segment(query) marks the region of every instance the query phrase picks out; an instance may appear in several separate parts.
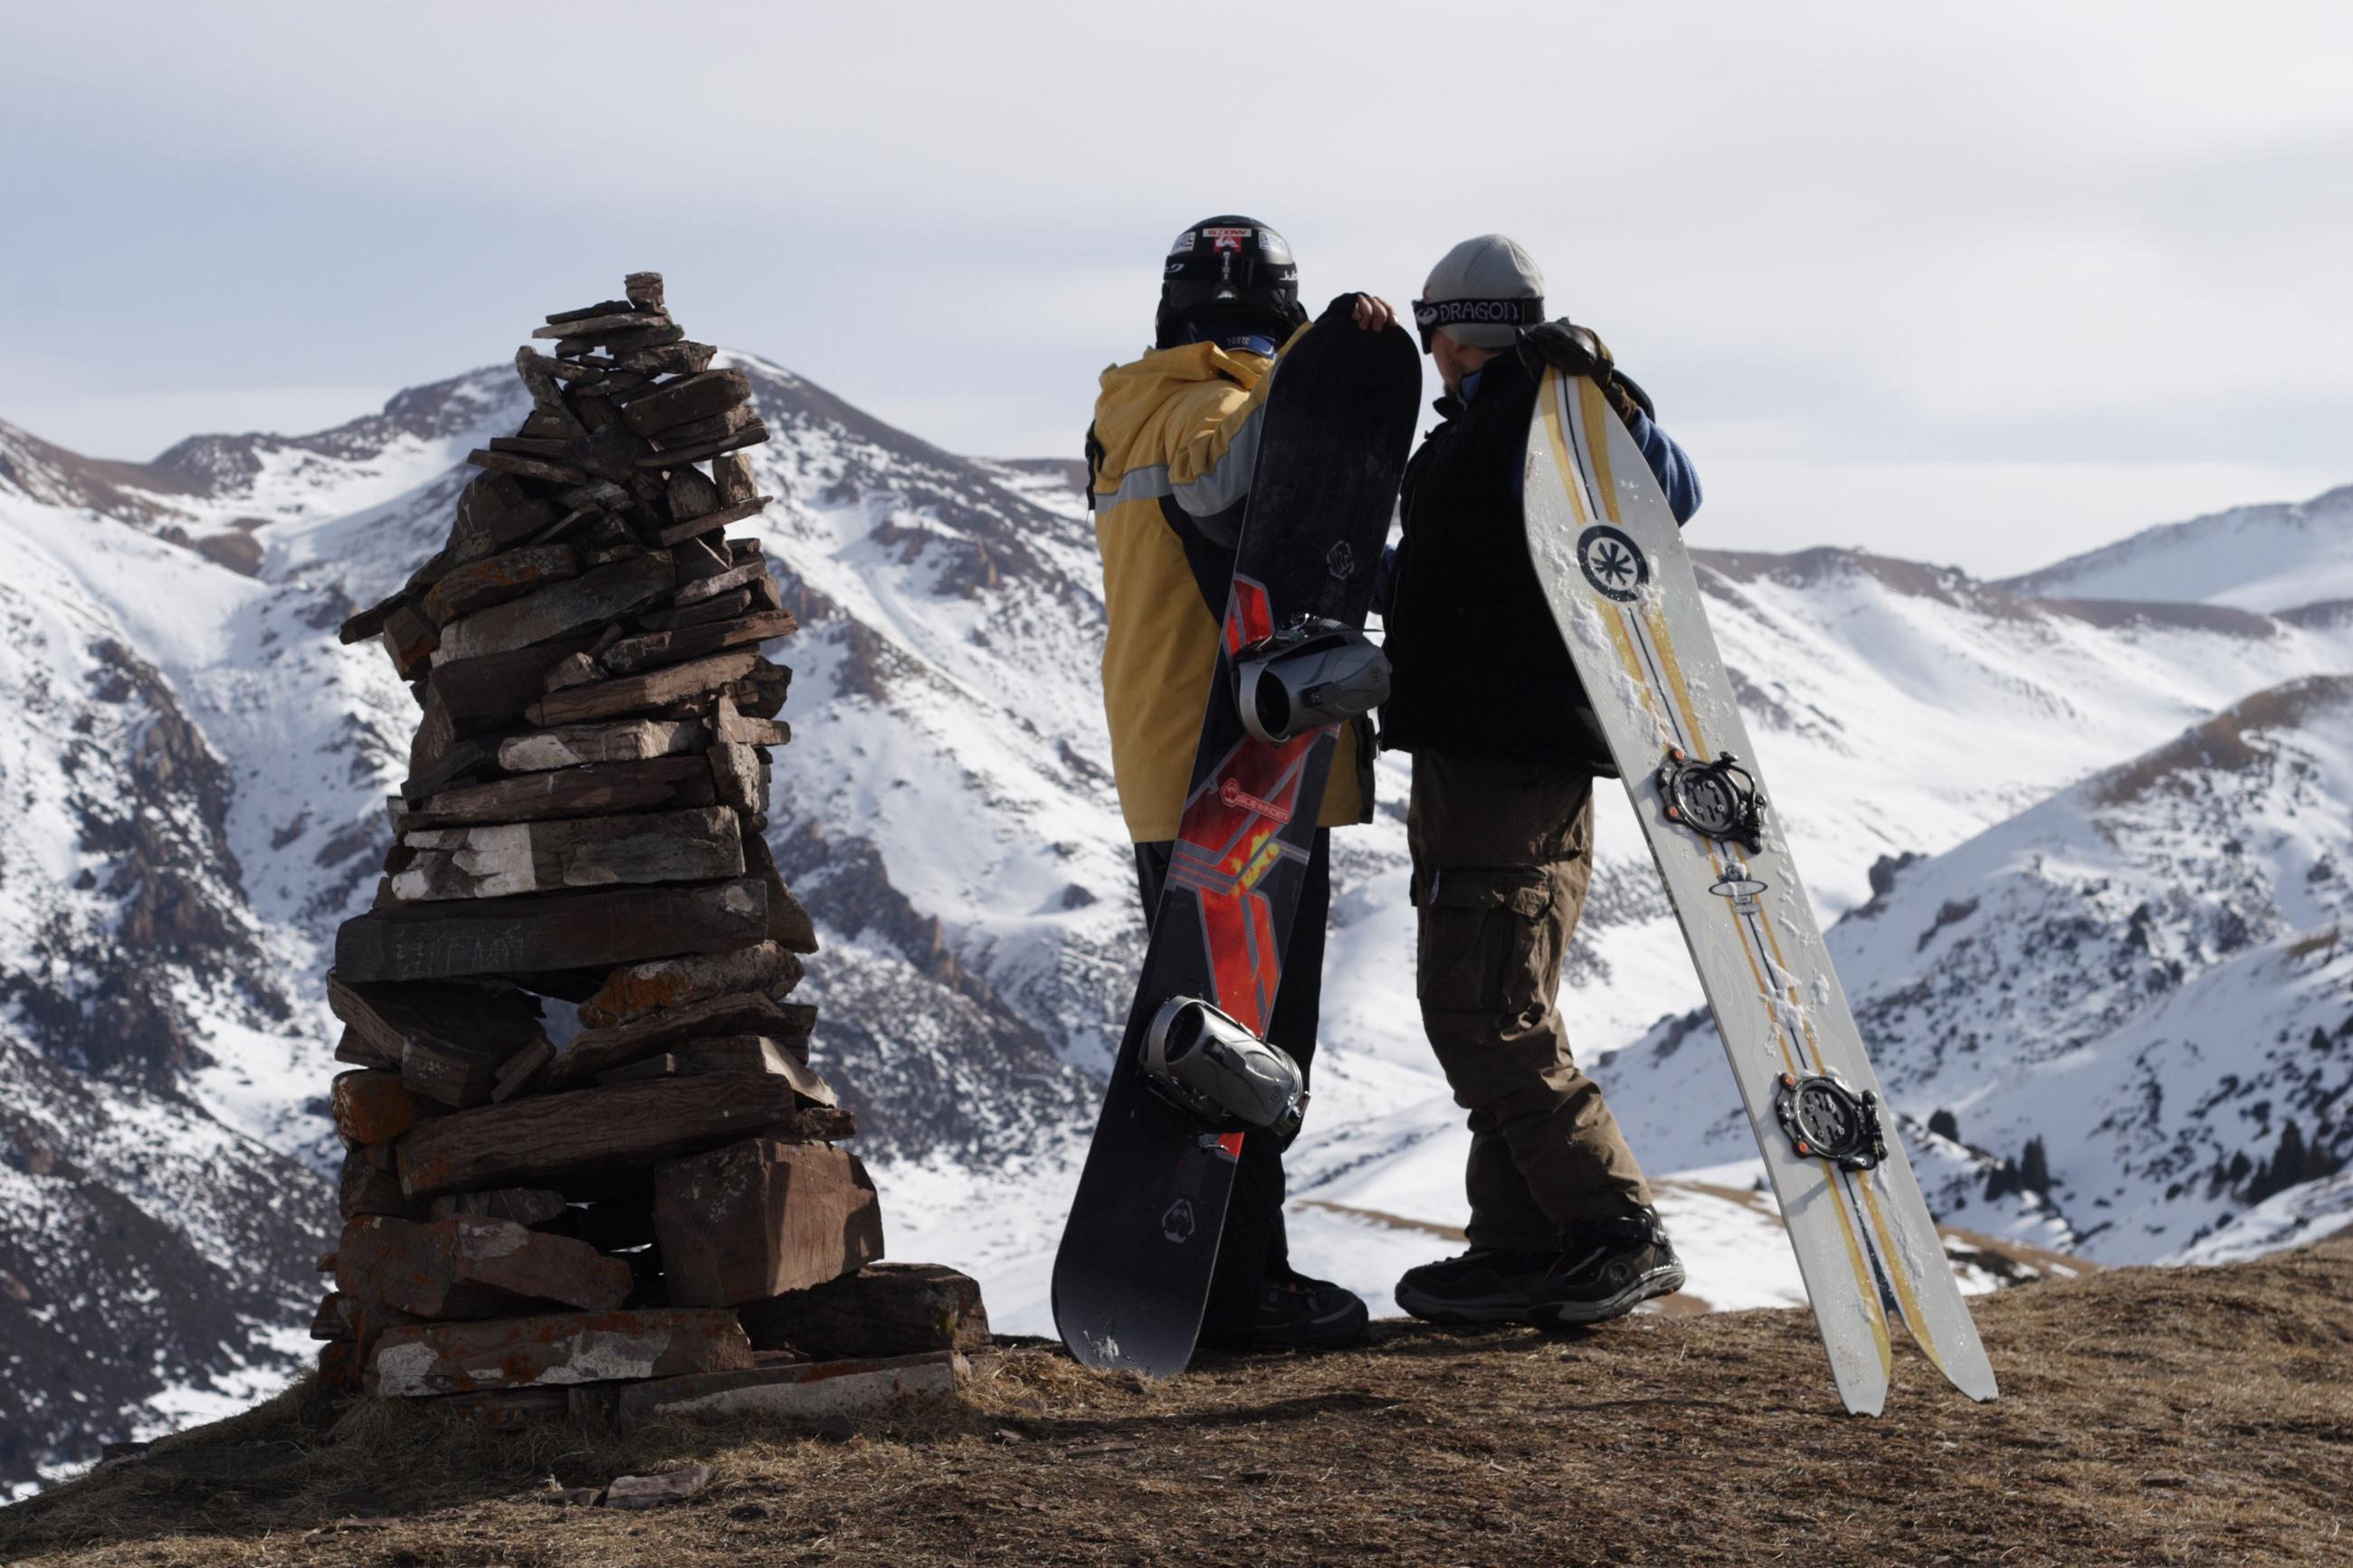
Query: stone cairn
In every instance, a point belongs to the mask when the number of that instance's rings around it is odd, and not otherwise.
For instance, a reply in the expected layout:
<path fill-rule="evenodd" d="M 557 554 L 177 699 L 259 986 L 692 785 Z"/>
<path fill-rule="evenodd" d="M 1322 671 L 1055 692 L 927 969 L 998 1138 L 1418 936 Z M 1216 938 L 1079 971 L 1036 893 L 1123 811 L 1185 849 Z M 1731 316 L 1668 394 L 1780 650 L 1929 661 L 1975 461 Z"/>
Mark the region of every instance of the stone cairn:
<path fill-rule="evenodd" d="M 341 927 L 327 990 L 343 1032 L 331 1106 L 345 1154 L 333 1285 L 315 1321 L 323 1384 L 337 1394 L 442 1397 L 500 1426 L 713 1411 L 821 1413 L 949 1390 L 987 1328 L 975 1282 L 946 1268 L 884 1264 L 876 1192 L 846 1140 L 855 1121 L 807 1060 L 817 1009 L 789 998 L 817 942 L 811 920 L 781 881 L 762 833 L 789 671 L 757 650 L 796 629 L 756 542 L 724 535 L 766 505 L 739 449 L 766 439 L 745 380 L 671 321 L 656 273 L 628 277 L 626 299 L 551 315 L 515 362 L 534 406 L 518 432 L 477 451 L 447 544 L 389 598 L 343 625 L 344 643 L 378 637 L 423 709 L 404 784 L 388 804 L 396 837 L 373 908 Z"/>

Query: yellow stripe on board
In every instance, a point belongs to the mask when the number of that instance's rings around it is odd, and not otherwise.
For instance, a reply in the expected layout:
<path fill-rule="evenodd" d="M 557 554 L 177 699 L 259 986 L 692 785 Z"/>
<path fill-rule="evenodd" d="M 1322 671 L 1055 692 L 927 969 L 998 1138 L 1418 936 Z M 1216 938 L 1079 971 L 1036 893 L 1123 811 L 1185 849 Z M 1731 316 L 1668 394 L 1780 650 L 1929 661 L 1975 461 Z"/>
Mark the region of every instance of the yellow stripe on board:
<path fill-rule="evenodd" d="M 1714 755 L 1701 725 L 1662 615 L 1654 605 L 1645 608 L 1645 616 L 1670 687 L 1670 693 L 1683 716 L 1685 731 L 1701 762 L 1713 762 Z"/>
<path fill-rule="evenodd" d="M 1683 730 L 1702 761 L 1713 760 L 1662 616 L 1653 605 L 1642 612 L 1671 689 L 1661 693 L 1636 650 L 1625 624 L 1598 605 L 1625 668 L 1658 721 L 1658 702 L 1672 701 L 1683 714 Z M 1883 1374 L 1893 1370 L 1892 1341 L 1873 1277 L 1851 1208 L 1838 1191 L 1835 1168 L 1822 1163 L 1851 1266 L 1867 1313 Z M 1563 413 L 1567 379 L 1549 367 L 1539 401 L 1555 464 L 1581 525 L 1593 516 L 1578 478 L 1583 470 L 1571 454 Z M 1736 942 L 1765 1008 L 1765 1022 L 1786 1065 L 1794 1072 L 1799 1068 L 1778 1016 L 1778 993 L 1751 953 L 1739 912 L 1726 900 L 1725 911 L 1735 923 Z M 1602 503 L 1613 523 L 1621 521 L 1605 442 L 1582 442 Z M 1599 390 L 1589 379 L 1576 378 L 1580 402 L 1577 435 L 1588 437 L 1609 414 Z M 1909 1287 L 1892 1267 L 1890 1271 L 1909 1321 L 1914 1316 Z M 1727 869 L 1710 843 L 1705 851 L 1710 868 L 1720 881 Z M 1777 963 L 1788 973 L 1768 918 L 1762 921 Z M 1804 1033 L 1820 1066 L 1820 1052 L 1808 1021 Z M 1883 1244 L 1886 1227 L 1873 1203 L 1871 1212 Z M 1858 1184 L 1868 1202 L 1868 1187 Z"/>
<path fill-rule="evenodd" d="M 1892 1335 L 1849 1206 L 1843 1201 L 1834 1201 L 1834 1212 L 1838 1215 L 1850 1259 L 1872 1329 L 1883 1375 L 1893 1371 Z M 1825 1173 L 1834 1200 L 1840 1199 L 1835 1176 Z"/>
<path fill-rule="evenodd" d="M 1570 451 L 1568 433 L 1564 427 L 1559 390 L 1567 382 L 1557 370 L 1547 368 L 1540 402 L 1551 449 L 1564 487 L 1571 500 L 1580 529 L 1592 521 L 1588 498 L 1582 493 L 1581 468 Z"/>
<path fill-rule="evenodd" d="M 1590 437 L 1596 428 L 1607 429 L 1597 419 L 1614 417 L 1608 410 L 1599 386 L 1589 378 L 1578 377 L 1576 381 L 1581 416 L 1581 428 L 1588 437 L 1585 444 L 1596 486 L 1611 523 L 1622 523 L 1609 462 L 1606 436 L 1598 441 Z"/>
<path fill-rule="evenodd" d="M 1900 1255 L 1894 1252 L 1889 1226 L 1863 1174 L 1859 1174 L 1854 1184 L 1862 1196 L 1882 1244 L 1883 1252 L 1889 1258 L 1888 1272 L 1895 1289 L 1903 1314 L 1915 1342 L 1941 1372 L 1947 1369 L 1944 1359 L 1933 1339 L 1928 1325 L 1911 1288 L 1907 1272 L 1896 1263 Z M 1938 1257 L 1942 1257 L 1941 1241 L 1938 1242 Z"/>

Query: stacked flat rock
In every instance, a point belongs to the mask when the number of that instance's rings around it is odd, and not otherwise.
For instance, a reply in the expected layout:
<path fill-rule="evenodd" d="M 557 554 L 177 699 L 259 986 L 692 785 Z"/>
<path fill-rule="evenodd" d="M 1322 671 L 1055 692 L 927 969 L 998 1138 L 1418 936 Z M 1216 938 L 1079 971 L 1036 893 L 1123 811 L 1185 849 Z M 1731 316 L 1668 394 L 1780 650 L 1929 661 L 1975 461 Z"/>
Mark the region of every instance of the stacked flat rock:
<path fill-rule="evenodd" d="M 808 1059 L 817 1009 L 791 998 L 817 937 L 765 847 L 770 774 L 790 672 L 759 649 L 797 629 L 754 541 L 725 534 L 767 505 L 738 449 L 765 439 L 742 372 L 712 368 L 714 348 L 688 341 L 665 310 L 659 275 L 631 274 L 625 299 L 551 316 L 515 362 L 533 406 L 519 431 L 478 451 L 446 545 L 394 595 L 344 624 L 345 644 L 377 637 L 423 709 L 405 783 L 388 803 L 396 837 L 373 908 L 341 927 L 328 996 L 344 1027 L 331 1105 L 345 1153 L 333 1286 L 315 1321 L 324 1381 L 338 1392 L 460 1399 L 492 1422 L 751 1409 L 823 1412 L 952 1388 L 962 1351 L 987 1338 L 976 1285 L 951 1269 L 884 1264 L 876 1193 L 846 1141 L 855 1122 Z"/>

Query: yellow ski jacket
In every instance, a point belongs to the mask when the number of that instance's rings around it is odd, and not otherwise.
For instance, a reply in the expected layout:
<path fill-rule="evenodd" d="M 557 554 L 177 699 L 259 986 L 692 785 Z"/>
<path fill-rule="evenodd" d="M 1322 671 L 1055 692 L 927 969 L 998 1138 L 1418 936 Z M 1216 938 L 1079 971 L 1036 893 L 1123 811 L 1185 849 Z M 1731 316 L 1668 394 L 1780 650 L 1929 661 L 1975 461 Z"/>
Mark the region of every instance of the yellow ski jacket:
<path fill-rule="evenodd" d="M 1275 360 L 1198 342 L 1155 352 L 1103 373 L 1090 448 L 1092 501 L 1103 568 L 1108 627 L 1101 670 L 1116 784 L 1130 836 L 1138 844 L 1176 838 L 1214 668 L 1239 531 Z M 1344 727 L 1318 820 L 1325 827 L 1370 819 L 1369 752 L 1356 725 Z"/>

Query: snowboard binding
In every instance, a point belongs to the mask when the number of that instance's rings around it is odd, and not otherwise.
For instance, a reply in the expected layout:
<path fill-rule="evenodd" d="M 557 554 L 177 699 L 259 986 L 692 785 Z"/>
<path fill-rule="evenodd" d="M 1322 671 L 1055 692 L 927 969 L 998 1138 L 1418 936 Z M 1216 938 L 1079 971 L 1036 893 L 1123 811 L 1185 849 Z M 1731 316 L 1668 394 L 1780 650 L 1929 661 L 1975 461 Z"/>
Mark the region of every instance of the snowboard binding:
<path fill-rule="evenodd" d="M 1154 1017 L 1140 1048 L 1140 1061 L 1145 1082 L 1168 1101 L 1202 1122 L 1210 1132 L 1271 1131 L 1286 1140 L 1299 1131 L 1307 1097 L 1299 1068 L 1287 1052 L 1258 1037 L 1204 999 L 1171 996 Z"/>
<path fill-rule="evenodd" d="M 1302 616 L 1283 627 L 1239 649 L 1233 658 L 1236 702 L 1245 729 L 1255 739 L 1266 744 L 1281 744 L 1302 733 L 1368 712 L 1390 696 L 1390 666 L 1383 652 L 1360 629 L 1326 617 Z"/>
<path fill-rule="evenodd" d="M 1801 1077 L 1787 1071 L 1780 1076 L 1774 1097 L 1776 1116 L 1800 1157 L 1825 1159 L 1849 1171 L 1868 1171 L 1883 1163 L 1887 1153 L 1880 1121 L 1876 1095 L 1867 1090 L 1858 1094 L 1829 1073 Z"/>
<path fill-rule="evenodd" d="M 1679 748 L 1671 748 L 1657 774 L 1667 819 L 1713 839 L 1738 845 L 1753 855 L 1763 852 L 1762 831 L 1767 806 L 1754 778 L 1729 752 L 1708 763 L 1697 763 Z"/>

